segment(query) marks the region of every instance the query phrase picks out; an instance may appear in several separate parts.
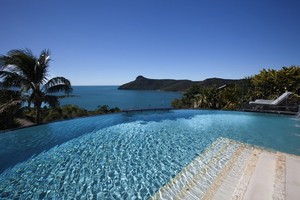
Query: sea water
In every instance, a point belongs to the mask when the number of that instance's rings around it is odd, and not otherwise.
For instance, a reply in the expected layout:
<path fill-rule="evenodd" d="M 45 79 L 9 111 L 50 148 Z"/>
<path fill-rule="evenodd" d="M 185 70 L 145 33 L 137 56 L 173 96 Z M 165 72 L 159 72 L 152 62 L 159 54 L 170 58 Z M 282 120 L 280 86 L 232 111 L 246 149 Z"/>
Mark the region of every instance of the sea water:
<path fill-rule="evenodd" d="M 161 108 L 170 107 L 173 100 L 177 98 L 181 98 L 182 93 L 176 92 L 171 92 L 143 90 L 118 90 L 118 86 L 73 86 L 73 97 L 65 98 L 60 100 L 60 105 L 64 105 L 71 104 L 77 105 L 88 110 L 95 110 L 98 106 L 107 105 L 111 108 L 117 107 L 121 109 L 130 109 L 153 108 Z"/>

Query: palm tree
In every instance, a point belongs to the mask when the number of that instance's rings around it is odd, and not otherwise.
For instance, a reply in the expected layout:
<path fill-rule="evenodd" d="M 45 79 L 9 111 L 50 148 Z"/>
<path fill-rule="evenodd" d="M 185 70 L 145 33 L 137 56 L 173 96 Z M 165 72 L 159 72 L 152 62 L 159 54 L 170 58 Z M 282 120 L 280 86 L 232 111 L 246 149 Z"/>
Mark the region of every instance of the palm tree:
<path fill-rule="evenodd" d="M 28 49 L 20 50 L 11 50 L 5 55 L 0 56 L 0 76 L 3 80 L 3 87 L 8 88 L 12 87 L 16 87 L 20 88 L 20 92 L 27 98 L 29 105 L 33 104 L 36 111 L 36 123 L 40 123 L 41 119 L 41 106 L 43 102 L 51 107 L 59 105 L 58 99 L 65 96 L 57 96 L 52 94 L 59 92 L 62 92 L 68 95 L 72 92 L 71 84 L 69 80 L 63 77 L 55 77 L 48 80 L 48 73 L 50 58 L 50 54 L 49 50 L 43 50 L 39 57 L 34 56 L 32 52 Z"/>
<path fill-rule="evenodd" d="M 16 117 L 19 113 L 20 114 L 21 109 L 21 105 L 22 101 L 21 102 L 21 97 L 18 91 L 5 90 L 1 89 L 0 92 L 0 130 L 8 129 L 17 127 L 18 125 L 17 121 L 15 119 L 15 115 Z"/>

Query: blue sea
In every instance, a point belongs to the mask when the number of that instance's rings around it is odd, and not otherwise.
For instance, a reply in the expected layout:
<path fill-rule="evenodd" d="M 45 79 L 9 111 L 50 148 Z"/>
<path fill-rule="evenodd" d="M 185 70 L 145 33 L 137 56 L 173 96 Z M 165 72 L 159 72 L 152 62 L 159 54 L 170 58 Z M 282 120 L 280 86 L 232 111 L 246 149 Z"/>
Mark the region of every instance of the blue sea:
<path fill-rule="evenodd" d="M 71 104 L 77 105 L 82 108 L 89 110 L 95 110 L 98 106 L 107 105 L 111 108 L 116 107 L 123 109 L 130 109 L 153 108 L 158 108 L 171 107 L 171 104 L 174 99 L 182 97 L 182 93 L 176 92 L 153 91 L 145 90 L 118 90 L 118 86 L 73 86 L 73 93 L 74 97 L 65 98 L 60 100 L 60 105 L 64 105 Z"/>

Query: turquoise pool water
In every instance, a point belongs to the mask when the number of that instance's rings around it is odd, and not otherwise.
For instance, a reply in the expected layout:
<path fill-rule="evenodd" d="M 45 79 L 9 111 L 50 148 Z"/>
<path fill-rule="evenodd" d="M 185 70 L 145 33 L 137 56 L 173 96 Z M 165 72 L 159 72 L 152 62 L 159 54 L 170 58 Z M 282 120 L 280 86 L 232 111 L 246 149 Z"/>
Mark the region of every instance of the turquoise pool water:
<path fill-rule="evenodd" d="M 147 199 L 174 176 L 219 137 L 224 137 L 260 146 L 266 148 L 293 154 L 300 155 L 300 120 L 294 117 L 265 114 L 218 111 L 181 110 L 173 110 L 161 112 L 124 113 L 86 118 L 54 123 L 2 133 L 0 135 L 0 158 L 1 162 L 0 187 L 0 199 L 11 199 L 15 198 L 32 199 L 75 199 L 79 198 L 96 199 Z"/>

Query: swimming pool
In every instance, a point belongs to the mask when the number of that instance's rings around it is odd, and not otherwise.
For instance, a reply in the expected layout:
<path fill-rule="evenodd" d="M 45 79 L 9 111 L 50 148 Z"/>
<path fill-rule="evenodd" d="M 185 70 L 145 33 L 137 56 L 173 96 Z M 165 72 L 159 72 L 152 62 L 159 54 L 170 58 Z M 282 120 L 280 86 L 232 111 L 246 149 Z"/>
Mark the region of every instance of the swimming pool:
<path fill-rule="evenodd" d="M 1 162 L 0 187 L 0 199 L 12 199 L 16 197 L 40 199 L 48 198 L 59 199 L 65 198 L 72 199 L 84 197 L 88 199 L 148 199 L 165 184 L 207 148 L 211 144 L 219 138 L 223 137 L 260 146 L 269 149 L 281 151 L 292 154 L 300 155 L 300 120 L 294 117 L 266 114 L 220 111 L 192 110 L 172 110 L 170 111 L 123 113 L 84 118 L 54 123 L 2 133 L 0 135 L 0 158 Z"/>

